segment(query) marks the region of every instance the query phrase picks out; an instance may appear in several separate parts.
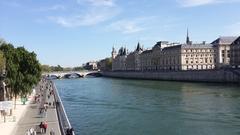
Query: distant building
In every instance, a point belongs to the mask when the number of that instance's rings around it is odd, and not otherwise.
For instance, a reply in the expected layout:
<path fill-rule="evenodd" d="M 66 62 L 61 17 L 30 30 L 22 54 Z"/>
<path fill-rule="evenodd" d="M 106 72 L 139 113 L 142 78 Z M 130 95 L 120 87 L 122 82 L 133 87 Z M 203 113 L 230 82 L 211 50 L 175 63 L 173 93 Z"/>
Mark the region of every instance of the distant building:
<path fill-rule="evenodd" d="M 214 50 L 211 44 L 194 44 L 190 45 L 184 44 L 180 44 L 182 45 L 178 45 L 162 48 L 164 49 L 158 49 L 155 45 L 152 50 L 149 50 L 145 51 L 141 54 L 142 70 L 149 70 L 153 71 L 164 70 L 175 70 L 173 71 L 181 70 L 198 70 L 213 69 L 215 68 L 215 64 L 214 59 L 215 59 L 214 54 Z"/>
<path fill-rule="evenodd" d="M 231 47 L 230 51 L 231 49 L 230 53 L 231 52 L 230 58 L 230 62 L 232 66 L 236 68 L 240 68 L 240 37 L 239 37 L 231 44 L 230 49 Z"/>
<path fill-rule="evenodd" d="M 192 42 L 189 37 L 188 31 L 187 30 L 186 44 L 170 43 L 166 41 L 163 41 L 157 42 L 157 44 L 150 50 L 143 51 L 140 57 L 141 57 L 141 63 L 142 67 L 141 68 L 143 71 L 148 70 L 152 71 L 167 70 L 175 70 L 173 71 L 182 70 L 197 70 L 214 69 L 215 67 L 215 60 L 214 49 L 211 44 L 207 44 L 204 42 L 200 44 L 192 44 Z"/>
<path fill-rule="evenodd" d="M 176 43 L 170 43 L 167 41 L 160 41 L 155 44 L 151 49 L 143 50 L 138 42 L 136 50 L 130 53 L 126 53 L 126 48 L 122 47 L 119 51 L 117 55 L 115 49 L 113 49 L 112 54 L 113 63 L 112 68 L 113 71 L 161 71 L 170 70 L 174 71 L 185 70 L 209 70 L 217 68 L 229 67 L 231 63 L 235 67 L 240 67 L 240 37 L 220 37 L 212 42 L 213 43 L 207 45 L 205 41 L 201 43 L 196 44 L 191 42 L 188 31 L 187 29 L 186 43 L 182 44 Z"/>
<path fill-rule="evenodd" d="M 128 54 L 126 60 L 126 70 L 131 71 L 139 71 L 141 69 L 140 54 L 142 53 L 143 49 L 140 45 L 140 43 L 138 43 L 135 51 Z"/>
<path fill-rule="evenodd" d="M 87 62 L 84 66 L 84 69 L 89 70 L 98 70 L 97 62 L 93 62 L 95 61 L 91 62 Z"/>
<path fill-rule="evenodd" d="M 152 56 L 152 50 L 145 50 L 141 53 L 140 57 L 141 69 L 143 71 L 147 71 L 152 69 L 152 64 L 151 60 Z"/>
<path fill-rule="evenodd" d="M 231 65 L 230 64 L 230 46 L 237 38 L 238 37 L 226 36 L 222 36 L 224 37 L 220 37 L 215 40 L 211 43 L 213 46 L 216 52 L 216 67 L 219 68 L 227 66 Z"/>
<path fill-rule="evenodd" d="M 181 49 L 180 66 L 181 64 L 180 70 L 199 70 L 214 69 L 215 67 L 215 51 L 212 45 L 211 44 L 207 44 L 203 43 L 201 44 L 183 45 L 181 45 Z"/>
<path fill-rule="evenodd" d="M 117 55 L 112 57 L 112 69 L 113 71 L 117 71 L 126 70 L 126 64 L 127 52 L 126 48 L 122 47 L 119 49 L 119 51 Z"/>

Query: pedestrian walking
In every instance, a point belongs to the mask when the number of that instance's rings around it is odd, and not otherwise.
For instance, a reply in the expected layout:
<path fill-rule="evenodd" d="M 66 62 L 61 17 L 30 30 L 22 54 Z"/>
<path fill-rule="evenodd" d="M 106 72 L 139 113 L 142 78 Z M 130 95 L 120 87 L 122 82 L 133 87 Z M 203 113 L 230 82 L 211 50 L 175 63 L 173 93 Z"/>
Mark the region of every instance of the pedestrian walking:
<path fill-rule="evenodd" d="M 43 122 L 41 122 L 39 126 L 40 130 L 41 135 L 43 132 Z"/>
<path fill-rule="evenodd" d="M 55 135 L 55 133 L 53 129 L 53 127 L 50 132 L 50 135 Z"/>
<path fill-rule="evenodd" d="M 47 129 L 48 126 L 46 120 L 43 125 L 44 129 L 44 133 L 46 133 Z"/>
<path fill-rule="evenodd" d="M 25 135 L 31 135 L 30 130 L 28 129 Z"/>
<path fill-rule="evenodd" d="M 33 128 L 29 128 L 31 129 L 29 130 L 31 135 L 35 134 L 34 133 L 34 129 Z"/>
<path fill-rule="evenodd" d="M 66 132 L 66 135 L 73 135 L 73 130 L 74 132 L 73 128 L 68 128 Z"/>

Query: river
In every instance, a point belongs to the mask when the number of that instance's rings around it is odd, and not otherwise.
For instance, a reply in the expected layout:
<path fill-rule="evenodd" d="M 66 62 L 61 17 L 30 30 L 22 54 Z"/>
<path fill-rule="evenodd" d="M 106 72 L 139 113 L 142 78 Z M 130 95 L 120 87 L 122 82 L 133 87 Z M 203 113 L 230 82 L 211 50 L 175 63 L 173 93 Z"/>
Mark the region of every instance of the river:
<path fill-rule="evenodd" d="M 240 86 L 209 83 L 199 83 L 177 82 L 160 81 L 140 80 L 112 79 L 113 78 L 83 78 L 81 79 L 55 80 L 56 85 L 70 121 L 77 135 L 240 135 Z"/>

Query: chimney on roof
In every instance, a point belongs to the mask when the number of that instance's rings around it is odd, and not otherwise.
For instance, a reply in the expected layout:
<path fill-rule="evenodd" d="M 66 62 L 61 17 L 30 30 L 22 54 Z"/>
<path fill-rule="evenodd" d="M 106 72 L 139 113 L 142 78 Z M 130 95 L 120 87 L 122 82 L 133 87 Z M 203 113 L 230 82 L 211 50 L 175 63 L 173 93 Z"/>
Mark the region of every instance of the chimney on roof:
<path fill-rule="evenodd" d="M 206 41 L 203 41 L 202 44 L 205 45 L 206 43 Z"/>

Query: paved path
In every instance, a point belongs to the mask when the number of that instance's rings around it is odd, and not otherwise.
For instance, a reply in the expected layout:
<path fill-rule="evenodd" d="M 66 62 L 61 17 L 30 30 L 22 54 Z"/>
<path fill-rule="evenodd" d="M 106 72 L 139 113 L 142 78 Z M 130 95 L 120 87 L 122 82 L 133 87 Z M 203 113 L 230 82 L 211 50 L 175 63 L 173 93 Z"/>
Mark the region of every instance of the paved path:
<path fill-rule="evenodd" d="M 60 131 L 59 126 L 56 109 L 53 107 L 49 107 L 46 114 L 46 117 L 41 117 L 41 115 L 39 115 L 39 108 L 46 102 L 52 102 L 54 101 L 54 97 L 52 95 L 49 100 L 47 96 L 49 94 L 49 90 L 46 89 L 46 83 L 39 83 L 43 86 L 43 90 L 41 94 L 40 89 L 41 85 L 36 88 L 36 93 L 40 93 L 41 96 L 43 94 L 40 99 L 40 103 L 30 103 L 25 114 L 24 115 L 20 120 L 17 125 L 14 135 L 25 135 L 27 130 L 31 128 L 34 128 L 37 132 L 38 135 L 39 134 L 38 131 L 40 131 L 38 126 L 41 122 L 46 121 L 48 124 L 47 132 L 46 135 L 49 135 L 50 130 L 52 129 L 55 131 L 55 135 L 60 135 Z"/>

